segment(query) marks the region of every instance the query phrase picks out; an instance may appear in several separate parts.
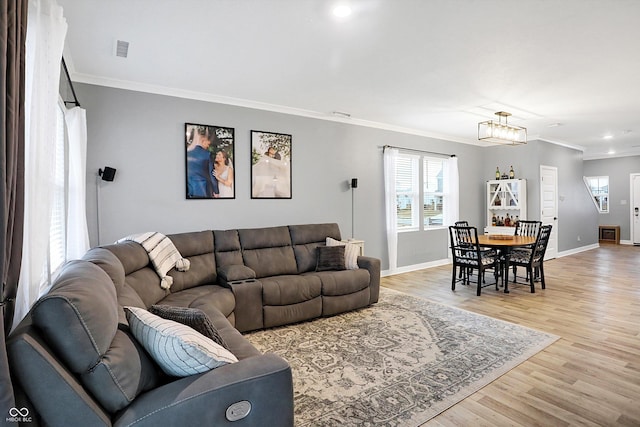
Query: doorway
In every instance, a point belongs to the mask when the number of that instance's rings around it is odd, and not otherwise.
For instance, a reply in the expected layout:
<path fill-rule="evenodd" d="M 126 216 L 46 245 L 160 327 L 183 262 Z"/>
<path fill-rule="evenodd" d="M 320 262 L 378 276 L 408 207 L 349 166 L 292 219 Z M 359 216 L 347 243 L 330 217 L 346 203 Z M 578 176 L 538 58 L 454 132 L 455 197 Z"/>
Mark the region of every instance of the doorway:
<path fill-rule="evenodd" d="M 555 167 L 540 165 L 540 219 L 543 225 L 551 224 L 552 228 L 545 256 L 545 260 L 555 258 L 558 251 L 558 197 L 557 168 Z"/>
<path fill-rule="evenodd" d="M 631 186 L 630 184 L 631 192 L 631 240 L 634 245 L 640 245 L 640 173 L 636 174 L 630 174 Z"/>

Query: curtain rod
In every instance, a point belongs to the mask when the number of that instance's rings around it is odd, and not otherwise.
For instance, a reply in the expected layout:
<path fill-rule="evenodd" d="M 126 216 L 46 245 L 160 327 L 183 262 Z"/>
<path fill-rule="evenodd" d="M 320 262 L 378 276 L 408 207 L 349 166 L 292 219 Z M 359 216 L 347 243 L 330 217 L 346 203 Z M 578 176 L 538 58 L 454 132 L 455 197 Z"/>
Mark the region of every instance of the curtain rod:
<path fill-rule="evenodd" d="M 383 152 L 388 148 L 394 148 L 408 151 L 412 151 L 431 154 L 450 157 L 456 157 L 456 155 L 454 154 L 442 153 L 423 150 L 410 148 L 401 147 L 389 145 L 384 145 L 383 148 Z"/>
<path fill-rule="evenodd" d="M 72 94 L 74 99 L 73 101 L 64 101 L 65 104 L 74 104 L 79 107 L 81 106 L 76 95 L 75 90 L 68 71 L 64 57 L 62 57 L 62 63 L 63 67 L 66 77 L 68 83 L 71 89 Z"/>

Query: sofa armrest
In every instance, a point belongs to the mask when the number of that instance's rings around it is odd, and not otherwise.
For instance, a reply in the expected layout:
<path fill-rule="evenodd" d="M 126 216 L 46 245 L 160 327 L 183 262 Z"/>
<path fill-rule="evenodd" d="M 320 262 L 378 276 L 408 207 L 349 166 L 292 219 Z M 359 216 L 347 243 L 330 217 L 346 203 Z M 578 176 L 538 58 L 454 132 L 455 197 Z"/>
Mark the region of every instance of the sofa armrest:
<path fill-rule="evenodd" d="M 253 279 L 239 280 L 228 282 L 224 285 L 232 289 L 236 302 L 234 310 L 235 328 L 242 332 L 246 332 L 264 328 L 263 311 L 263 291 L 262 284 L 259 280 Z"/>
<path fill-rule="evenodd" d="M 266 354 L 249 358 L 214 369 L 203 374 L 186 377 L 157 388 L 137 397 L 115 420 L 114 426 L 135 426 L 182 425 L 190 426 L 225 425 L 243 427 L 252 426 L 293 426 L 293 390 L 291 369 L 285 360 L 274 354 Z M 235 411 L 238 417 L 247 411 L 246 401 L 250 404 L 250 410 L 246 417 L 231 422 L 233 408 L 240 408 Z"/>
<path fill-rule="evenodd" d="M 251 279 L 255 279 L 256 275 L 255 271 L 250 268 L 243 265 L 226 265 L 228 266 L 221 267 L 217 269 L 217 275 L 223 286 L 226 286 L 227 282 L 241 281 Z"/>
<path fill-rule="evenodd" d="M 38 414 L 29 413 L 35 421 L 38 417 L 51 426 L 79 425 L 90 426 L 111 426 L 110 416 L 83 387 L 76 378 L 54 355 L 41 336 L 30 326 L 19 327 L 12 334 L 7 343 L 7 347 L 12 375 L 35 408 Z"/>
<path fill-rule="evenodd" d="M 357 261 L 359 268 L 363 268 L 368 270 L 370 275 L 370 299 L 369 303 L 372 304 L 378 301 L 379 297 L 380 280 L 381 274 L 380 260 L 376 258 L 363 256 L 358 256 Z"/>

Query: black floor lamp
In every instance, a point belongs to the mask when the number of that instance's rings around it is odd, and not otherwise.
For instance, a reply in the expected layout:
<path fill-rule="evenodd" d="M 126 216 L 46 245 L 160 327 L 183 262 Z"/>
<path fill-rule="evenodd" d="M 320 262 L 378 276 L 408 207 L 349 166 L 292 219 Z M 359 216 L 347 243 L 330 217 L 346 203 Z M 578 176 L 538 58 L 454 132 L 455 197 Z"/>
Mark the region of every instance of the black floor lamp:
<path fill-rule="evenodd" d="M 350 185 L 352 194 L 352 226 L 351 231 L 352 237 L 351 235 L 352 241 L 354 238 L 354 224 L 355 220 L 354 201 L 354 189 L 357 188 L 358 184 L 358 179 L 356 178 L 352 178 L 351 181 Z"/>
<path fill-rule="evenodd" d="M 97 219 L 97 242 L 99 246 L 101 242 L 100 237 L 100 180 L 109 182 L 113 181 L 116 173 L 116 169 L 111 167 L 106 166 L 104 169 L 99 169 L 96 178 L 96 205 L 97 209 L 96 213 Z"/>

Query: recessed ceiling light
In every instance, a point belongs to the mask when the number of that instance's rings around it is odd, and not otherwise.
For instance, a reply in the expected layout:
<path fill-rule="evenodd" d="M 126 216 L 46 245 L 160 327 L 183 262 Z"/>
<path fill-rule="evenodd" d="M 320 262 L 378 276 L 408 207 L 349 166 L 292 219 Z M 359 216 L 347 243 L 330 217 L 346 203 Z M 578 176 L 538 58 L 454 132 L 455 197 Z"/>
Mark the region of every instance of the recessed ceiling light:
<path fill-rule="evenodd" d="M 613 137 L 613 135 L 609 134 L 605 135 L 604 134 L 603 139 L 612 139 Z"/>
<path fill-rule="evenodd" d="M 351 8 L 347 5 L 342 4 L 344 5 L 339 5 L 334 8 L 333 10 L 333 14 L 339 18 L 343 18 L 349 16 L 352 12 Z"/>
<path fill-rule="evenodd" d="M 609 150 L 608 153 L 610 155 L 615 154 L 615 151 L 613 150 Z"/>
<path fill-rule="evenodd" d="M 549 128 L 562 126 L 564 124 L 562 123 L 556 122 L 558 123 L 552 123 L 548 125 Z"/>

